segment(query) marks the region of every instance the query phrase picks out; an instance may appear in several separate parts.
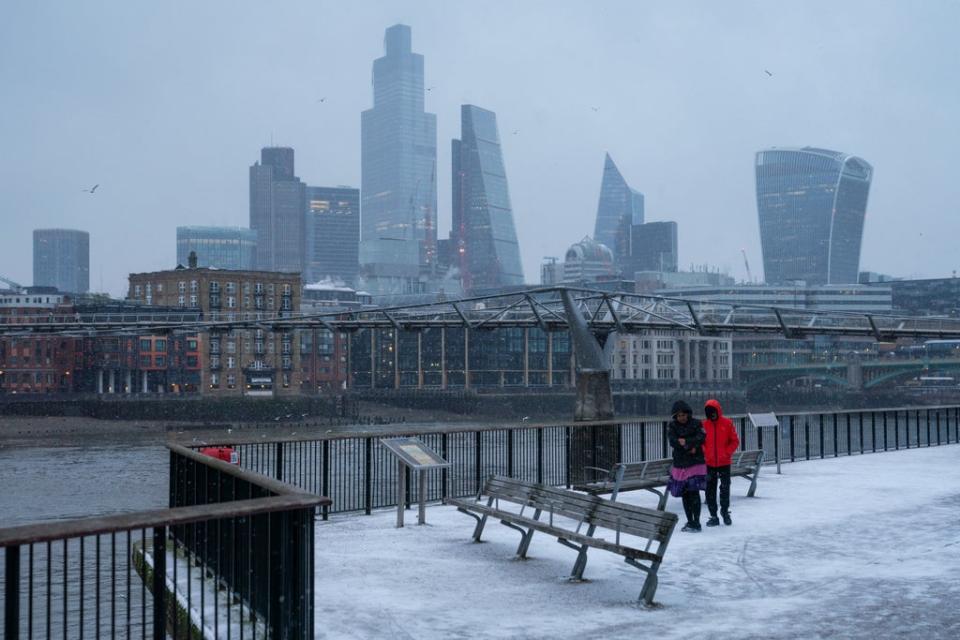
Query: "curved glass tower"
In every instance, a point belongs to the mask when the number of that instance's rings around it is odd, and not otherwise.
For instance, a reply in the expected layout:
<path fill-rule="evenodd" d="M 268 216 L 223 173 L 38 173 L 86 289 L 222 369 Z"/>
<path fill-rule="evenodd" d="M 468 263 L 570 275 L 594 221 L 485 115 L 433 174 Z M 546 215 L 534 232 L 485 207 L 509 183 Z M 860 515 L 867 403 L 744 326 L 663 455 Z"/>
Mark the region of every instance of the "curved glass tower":
<path fill-rule="evenodd" d="M 616 263 L 621 264 L 630 254 L 630 241 L 631 225 L 644 224 L 644 198 L 643 194 L 631 188 L 626 182 L 610 155 L 606 153 L 594 233 L 594 239 L 612 250 Z"/>
<path fill-rule="evenodd" d="M 453 226 L 451 237 L 458 255 L 463 285 L 466 290 L 523 284 L 524 278 L 497 126 L 495 113 L 472 105 L 461 105 L 461 140 L 454 140 L 452 145 L 453 163 Z"/>
<path fill-rule="evenodd" d="M 872 172 L 872 166 L 862 159 L 845 153 L 810 147 L 797 149 L 771 149 L 758 152 L 756 156 L 756 177 L 757 201 L 765 278 L 767 284 L 782 284 L 798 280 L 811 284 L 848 284 L 857 282 L 864 221 Z"/>

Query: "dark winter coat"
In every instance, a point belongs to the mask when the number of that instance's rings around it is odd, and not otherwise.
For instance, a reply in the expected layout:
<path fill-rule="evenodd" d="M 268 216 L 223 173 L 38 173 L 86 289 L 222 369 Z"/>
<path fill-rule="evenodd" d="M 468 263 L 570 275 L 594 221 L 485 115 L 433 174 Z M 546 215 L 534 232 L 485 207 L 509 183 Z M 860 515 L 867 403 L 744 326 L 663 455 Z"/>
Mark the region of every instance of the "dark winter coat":
<path fill-rule="evenodd" d="M 706 402 L 705 408 L 710 407 L 716 409 L 718 416 L 716 420 L 704 419 L 703 426 L 706 436 L 703 448 L 706 464 L 710 467 L 721 467 L 731 465 L 732 455 L 737 449 L 739 445 L 739 439 L 734 424 L 730 419 L 723 416 L 720 403 L 716 400 L 711 399 Z"/>
<path fill-rule="evenodd" d="M 668 439 L 673 451 L 672 458 L 674 467 L 685 468 L 705 463 L 703 448 L 705 436 L 701 421 L 691 416 L 683 426 L 674 418 L 668 427 Z M 683 445 L 678 442 L 683 437 L 685 441 Z"/>

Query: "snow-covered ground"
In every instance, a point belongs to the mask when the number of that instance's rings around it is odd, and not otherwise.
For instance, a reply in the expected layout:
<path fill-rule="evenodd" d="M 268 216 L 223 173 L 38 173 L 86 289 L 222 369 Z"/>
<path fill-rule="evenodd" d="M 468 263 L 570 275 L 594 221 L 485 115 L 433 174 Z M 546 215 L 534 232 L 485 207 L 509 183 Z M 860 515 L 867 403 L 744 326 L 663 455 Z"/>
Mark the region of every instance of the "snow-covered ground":
<path fill-rule="evenodd" d="M 583 584 L 566 581 L 576 553 L 543 534 L 535 534 L 528 561 L 513 560 L 519 534 L 493 521 L 487 524 L 483 545 L 470 542 L 474 520 L 447 506 L 429 506 L 426 526 L 416 526 L 415 509 L 408 512 L 405 529 L 395 529 L 395 510 L 365 516 L 341 516 L 316 526 L 316 621 L 318 638 L 347 638 L 738 638 L 960 638 L 960 445 L 785 464 L 779 477 L 769 465 L 761 473 L 756 498 L 744 498 L 748 482 L 735 477 L 732 488 L 733 527 L 706 528 L 698 534 L 675 532 L 662 567 L 655 609 L 636 604 L 644 575 L 611 553 L 591 550 Z M 657 498 L 648 492 L 629 492 L 623 500 L 653 508 Z M 667 509 L 682 512 L 679 500 L 671 499 Z"/>

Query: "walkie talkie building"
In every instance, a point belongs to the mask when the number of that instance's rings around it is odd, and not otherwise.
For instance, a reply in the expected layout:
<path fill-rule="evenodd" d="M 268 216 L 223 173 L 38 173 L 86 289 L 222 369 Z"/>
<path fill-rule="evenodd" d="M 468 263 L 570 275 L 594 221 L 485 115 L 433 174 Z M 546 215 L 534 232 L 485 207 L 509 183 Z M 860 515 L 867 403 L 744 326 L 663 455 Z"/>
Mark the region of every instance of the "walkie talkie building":
<path fill-rule="evenodd" d="M 869 163 L 853 155 L 819 148 L 805 147 L 797 149 L 771 149 L 758 152 L 756 156 L 756 178 L 757 200 L 765 279 L 768 284 L 784 284 L 793 281 L 804 281 L 808 284 L 849 284 L 857 282 L 864 221 L 873 169 Z"/>

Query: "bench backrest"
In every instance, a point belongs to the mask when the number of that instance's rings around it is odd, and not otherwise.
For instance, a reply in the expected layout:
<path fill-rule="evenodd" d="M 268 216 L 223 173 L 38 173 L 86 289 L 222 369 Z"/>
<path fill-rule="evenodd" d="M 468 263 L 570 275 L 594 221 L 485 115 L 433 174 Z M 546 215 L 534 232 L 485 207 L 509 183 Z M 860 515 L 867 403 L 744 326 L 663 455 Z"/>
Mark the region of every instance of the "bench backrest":
<path fill-rule="evenodd" d="M 611 472 L 611 477 L 615 479 L 619 470 L 618 467 L 623 467 L 623 481 L 640 480 L 644 480 L 654 478 L 658 478 L 669 475 L 670 468 L 672 464 L 672 458 L 661 459 L 639 462 L 619 463 L 615 465 Z"/>
<path fill-rule="evenodd" d="M 735 453 L 732 459 L 732 466 L 737 467 L 756 467 L 762 463 L 764 453 L 763 450 L 748 450 Z"/>
<path fill-rule="evenodd" d="M 585 523 L 660 542 L 668 540 L 678 519 L 676 514 L 612 501 L 594 496 L 501 476 L 491 476 L 485 484 L 482 495 L 512 502 L 557 515 L 563 516 Z"/>

